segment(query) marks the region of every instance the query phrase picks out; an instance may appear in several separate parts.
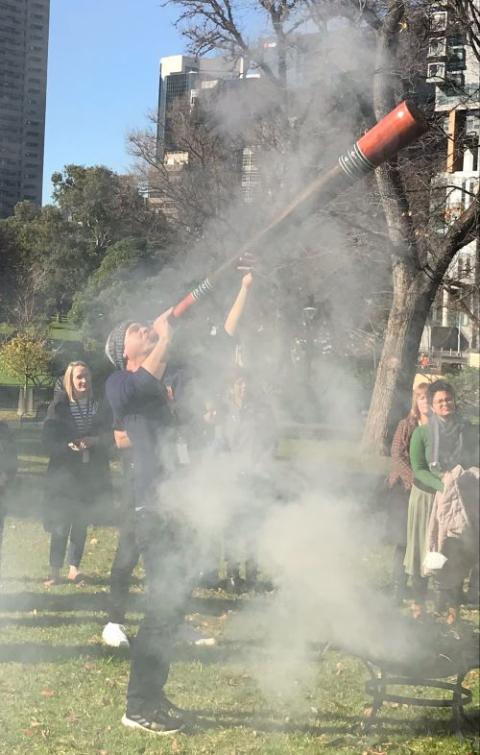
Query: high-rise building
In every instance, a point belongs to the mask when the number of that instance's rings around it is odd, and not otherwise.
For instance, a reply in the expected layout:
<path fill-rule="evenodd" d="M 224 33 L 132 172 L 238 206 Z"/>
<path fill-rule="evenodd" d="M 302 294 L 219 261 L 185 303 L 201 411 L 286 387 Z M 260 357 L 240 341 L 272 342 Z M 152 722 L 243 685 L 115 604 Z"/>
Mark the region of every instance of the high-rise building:
<path fill-rule="evenodd" d="M 438 216 L 440 233 L 444 233 L 450 224 L 468 208 L 479 188 L 480 132 L 480 64 L 468 36 L 468 31 L 448 4 L 440 1 L 432 6 L 430 13 L 430 36 L 428 52 L 427 81 L 435 86 L 435 111 L 447 137 L 443 168 L 432 181 L 434 203 Z M 478 294 L 475 290 L 479 274 L 479 240 L 476 239 L 459 251 L 450 268 L 446 280 L 447 285 L 440 290 L 432 309 L 430 321 L 422 340 L 422 349 L 427 350 L 461 352 L 478 349 L 478 328 L 475 323 L 478 316 Z M 475 7 L 480 11 L 480 0 L 474 0 Z"/>
<path fill-rule="evenodd" d="M 42 193 L 44 139 L 50 0 L 0 0 L 0 218 L 11 214 L 16 203 L 22 200 L 29 200 L 41 205 Z"/>
<path fill-rule="evenodd" d="M 241 74 L 241 62 L 233 63 L 220 55 L 210 58 L 198 58 L 182 55 L 174 55 L 161 58 L 160 65 L 157 134 L 158 152 L 161 160 L 168 153 L 177 151 L 177 147 L 170 119 L 173 106 L 177 103 L 184 103 L 188 106 L 193 106 L 201 90 L 215 87 L 218 81 L 238 78 Z"/>

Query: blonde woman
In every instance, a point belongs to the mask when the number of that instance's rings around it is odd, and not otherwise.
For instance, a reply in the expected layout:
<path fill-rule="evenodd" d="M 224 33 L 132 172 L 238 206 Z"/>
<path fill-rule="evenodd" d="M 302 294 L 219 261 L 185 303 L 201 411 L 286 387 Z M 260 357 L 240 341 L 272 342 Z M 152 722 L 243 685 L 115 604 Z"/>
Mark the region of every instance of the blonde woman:
<path fill-rule="evenodd" d="M 407 543 L 407 529 L 409 497 L 413 482 L 413 474 L 410 461 L 409 450 L 411 438 L 415 429 L 420 425 L 427 425 L 429 408 L 427 393 L 429 384 L 425 382 L 416 386 L 413 391 L 411 408 L 409 414 L 399 422 L 394 435 L 391 448 L 391 456 L 392 462 L 390 474 L 387 481 L 390 490 L 389 503 L 389 515 L 387 521 L 387 539 L 394 547 L 393 570 L 393 594 L 394 602 L 399 605 L 403 602 L 407 578 L 404 566 L 404 560 Z"/>
<path fill-rule="evenodd" d="M 99 412 L 99 405 L 93 396 L 90 370 L 84 362 L 76 361 L 68 365 L 63 378 L 63 390 L 57 385 L 43 427 L 43 443 L 50 456 L 46 480 L 45 517 L 44 524 L 47 531 L 51 533 L 50 552 L 50 575 L 44 586 L 50 586 L 58 582 L 69 542 L 68 555 L 69 569 L 67 579 L 72 582 L 80 582 L 79 567 L 83 554 L 88 524 L 95 506 L 103 506 L 111 488 L 107 452 L 100 435 L 112 426 L 104 412 Z"/>

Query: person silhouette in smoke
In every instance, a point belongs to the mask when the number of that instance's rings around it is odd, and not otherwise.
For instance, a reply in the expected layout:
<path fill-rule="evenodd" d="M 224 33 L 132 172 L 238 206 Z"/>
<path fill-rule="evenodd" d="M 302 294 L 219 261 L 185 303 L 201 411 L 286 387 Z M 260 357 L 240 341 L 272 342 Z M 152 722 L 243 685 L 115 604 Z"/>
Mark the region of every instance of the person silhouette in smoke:
<path fill-rule="evenodd" d="M 131 446 L 133 493 L 135 504 L 135 537 L 144 566 L 148 595 L 147 608 L 134 644 L 127 694 L 127 707 L 121 722 L 127 727 L 143 729 L 158 734 L 175 733 L 184 727 L 184 720 L 180 711 L 166 697 L 164 688 L 169 672 L 172 648 L 178 627 L 183 619 L 185 602 L 191 590 L 188 538 L 184 525 L 158 496 L 157 487 L 169 472 L 163 460 L 168 454 L 171 420 L 166 389 L 162 379 L 166 371 L 172 332 L 169 322 L 171 308 L 158 317 L 150 328 L 139 323 L 124 322 L 114 328 L 107 339 L 106 355 L 118 369 L 107 379 L 106 394 L 113 411 L 115 427 L 122 427 Z"/>
<path fill-rule="evenodd" d="M 111 570 L 110 585 L 110 603 L 107 621 L 102 632 L 102 640 L 111 647 L 129 647 L 129 641 L 124 625 L 131 576 L 140 558 L 140 552 L 135 538 L 133 474 L 132 444 L 123 424 L 117 416 L 114 425 L 115 446 L 120 449 L 124 480 L 123 485 L 124 504 L 120 526 L 118 543 Z M 226 317 L 223 328 L 219 329 L 213 339 L 209 339 L 208 354 L 213 363 L 204 358 L 202 368 L 208 374 L 209 390 L 215 394 L 215 387 L 211 385 L 213 376 L 221 384 L 223 372 L 233 364 L 234 354 L 238 359 L 238 345 L 235 336 L 246 306 L 253 279 L 250 271 L 243 275 L 239 291 Z M 177 425 L 177 459 L 181 465 L 185 464 L 193 447 L 198 452 L 198 446 L 204 447 L 212 443 L 214 424 L 206 420 L 193 427 L 181 427 L 178 422 L 177 393 L 184 394 L 182 370 L 177 368 L 170 362 L 162 376 L 171 416 L 165 415 L 169 425 Z M 207 636 L 188 624 L 184 624 L 179 629 L 177 640 L 200 646 L 210 646 L 215 644 L 214 638 Z M 199 575 L 199 581 L 204 586 L 215 587 L 219 584 L 217 557 L 217 569 Z M 186 446 L 184 430 L 191 432 Z M 217 402 L 211 407 L 215 416 Z M 130 323 L 125 322 L 120 328 L 127 328 Z M 107 354 L 110 361 L 114 363 L 112 356 Z"/>
<path fill-rule="evenodd" d="M 251 375 L 246 369 L 237 365 L 230 371 L 227 400 L 221 421 L 220 432 L 218 436 L 219 449 L 233 458 L 237 475 L 236 492 L 242 502 L 236 504 L 230 523 L 225 534 L 226 546 L 226 578 L 223 585 L 225 589 L 239 592 L 257 588 L 258 572 L 255 556 L 255 532 L 262 520 L 263 503 L 271 494 L 269 470 L 276 448 L 276 428 L 272 412 L 265 401 L 261 400 Z M 245 561 L 245 579 L 241 575 L 242 554 Z"/>

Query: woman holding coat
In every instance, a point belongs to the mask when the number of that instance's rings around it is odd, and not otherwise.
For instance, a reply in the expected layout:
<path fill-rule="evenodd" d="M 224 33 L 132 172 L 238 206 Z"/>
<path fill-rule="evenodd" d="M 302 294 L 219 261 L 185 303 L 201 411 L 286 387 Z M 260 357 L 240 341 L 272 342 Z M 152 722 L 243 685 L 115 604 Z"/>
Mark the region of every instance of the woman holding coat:
<path fill-rule="evenodd" d="M 111 429 L 107 416 L 100 411 L 98 402 L 93 398 L 90 368 L 83 362 L 77 361 L 69 363 L 63 378 L 63 390 L 56 389 L 43 426 L 43 444 L 50 456 L 46 478 L 45 529 L 51 533 L 50 550 L 50 574 L 44 586 L 50 586 L 58 582 L 69 542 L 68 559 L 69 568 L 67 579 L 72 582 L 80 582 L 79 566 L 83 555 L 88 525 L 94 507 L 103 506 L 112 493 L 107 450 L 100 436 Z"/>
<path fill-rule="evenodd" d="M 427 578 L 424 574 L 424 561 L 427 551 L 427 535 L 435 494 L 446 492 L 453 482 L 452 471 L 458 464 L 465 470 L 478 466 L 478 430 L 462 417 L 457 410 L 453 387 L 443 380 L 437 380 L 428 387 L 428 398 L 431 411 L 428 424 L 415 430 L 410 443 L 410 457 L 414 480 L 409 503 L 408 535 L 405 565 L 407 573 L 420 575 L 419 579 L 426 585 Z M 463 598 L 463 582 L 472 563 L 475 546 L 470 543 L 469 554 L 465 550 L 462 539 L 452 537 L 447 539 L 443 553 L 447 556 L 447 562 L 435 581 L 435 607 L 440 614 L 448 607 L 450 620 L 455 621 L 459 605 Z M 474 508 L 478 511 L 478 501 Z M 478 554 L 478 540 L 476 546 Z"/>

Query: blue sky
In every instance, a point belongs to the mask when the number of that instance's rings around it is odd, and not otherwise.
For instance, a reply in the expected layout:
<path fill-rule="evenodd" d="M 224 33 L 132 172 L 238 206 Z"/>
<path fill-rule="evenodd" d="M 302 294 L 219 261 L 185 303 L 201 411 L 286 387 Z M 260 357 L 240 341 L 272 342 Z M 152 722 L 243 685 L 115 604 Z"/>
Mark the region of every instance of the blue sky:
<path fill-rule="evenodd" d="M 50 201 L 52 173 L 70 162 L 85 165 L 102 164 L 120 172 L 128 167 L 131 161 L 126 149 L 126 134 L 130 129 L 143 127 L 147 123 L 146 114 L 156 107 L 158 84 L 159 59 L 163 56 L 182 52 L 186 44 L 173 27 L 173 10 L 161 7 L 161 0 L 51 0 L 51 4 L 43 199 L 44 203 Z"/>

